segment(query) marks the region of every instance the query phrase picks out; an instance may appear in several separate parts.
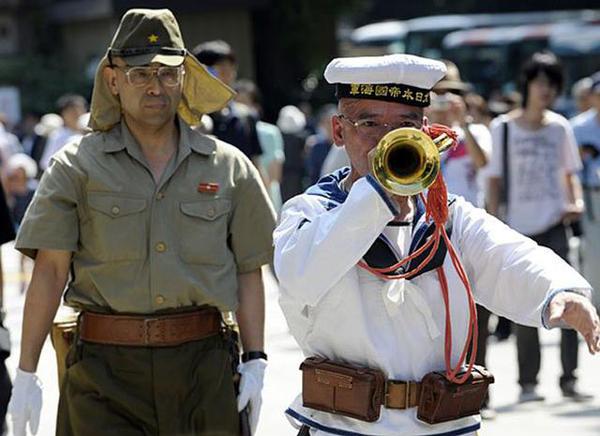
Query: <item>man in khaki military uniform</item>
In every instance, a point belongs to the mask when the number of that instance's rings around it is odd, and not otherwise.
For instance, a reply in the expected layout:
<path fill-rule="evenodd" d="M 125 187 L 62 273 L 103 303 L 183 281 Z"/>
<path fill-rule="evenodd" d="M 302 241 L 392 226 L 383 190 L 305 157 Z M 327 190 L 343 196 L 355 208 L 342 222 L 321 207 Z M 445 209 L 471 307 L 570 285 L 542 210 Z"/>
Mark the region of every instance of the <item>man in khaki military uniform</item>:
<path fill-rule="evenodd" d="M 263 351 L 264 295 L 260 267 L 271 260 L 274 214 L 254 166 L 236 148 L 191 130 L 201 115 L 220 109 L 232 97 L 232 91 L 208 73 L 185 49 L 177 23 L 171 11 L 139 9 L 127 11 L 97 72 L 91 106 L 91 134 L 65 148 L 55 156 L 22 223 L 16 247 L 36 260 L 25 306 L 20 362 L 10 407 L 16 436 L 25 435 L 27 422 L 35 434 L 41 407 L 41 386 L 35 374 L 40 352 L 66 285 L 65 303 L 81 311 L 78 341 L 70 350 L 66 375 L 61 390 L 57 429 L 58 435 L 239 435 L 238 411 L 249 406 L 251 428 L 256 429 L 266 357 Z M 221 311 L 236 311 L 244 353 L 237 407 L 226 340 L 222 332 Z"/>

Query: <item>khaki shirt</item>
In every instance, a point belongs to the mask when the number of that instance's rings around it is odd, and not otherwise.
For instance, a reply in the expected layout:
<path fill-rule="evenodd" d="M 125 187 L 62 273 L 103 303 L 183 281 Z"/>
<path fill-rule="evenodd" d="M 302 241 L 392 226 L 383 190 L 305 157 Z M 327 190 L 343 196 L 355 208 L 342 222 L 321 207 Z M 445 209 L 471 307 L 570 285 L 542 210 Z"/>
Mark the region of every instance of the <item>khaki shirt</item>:
<path fill-rule="evenodd" d="M 237 274 L 254 270 L 271 261 L 274 212 L 257 171 L 247 158 L 235 147 L 192 130 L 181 120 L 179 148 L 157 185 L 139 146 L 123 122 L 106 133 L 93 133 L 65 147 L 55 155 L 52 165 L 45 173 L 20 228 L 15 247 L 30 257 L 35 257 L 38 248 L 73 251 L 72 275 L 65 297 L 66 303 L 73 307 L 129 313 L 150 313 L 163 310 L 208 304 L 223 310 L 237 310 Z M 206 182 L 219 184 L 217 193 L 203 187 Z"/>

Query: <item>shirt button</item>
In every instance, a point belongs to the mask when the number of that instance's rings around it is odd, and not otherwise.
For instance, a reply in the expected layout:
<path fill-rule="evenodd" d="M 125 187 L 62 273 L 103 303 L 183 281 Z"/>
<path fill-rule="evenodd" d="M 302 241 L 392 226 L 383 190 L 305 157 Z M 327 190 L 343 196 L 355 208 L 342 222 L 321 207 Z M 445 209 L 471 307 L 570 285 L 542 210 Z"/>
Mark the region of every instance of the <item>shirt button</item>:
<path fill-rule="evenodd" d="M 111 212 L 114 215 L 118 215 L 120 212 L 120 208 L 116 205 L 112 207 Z"/>
<path fill-rule="evenodd" d="M 208 208 L 207 215 L 210 217 L 214 217 L 215 213 L 215 212 L 214 208 L 210 208 L 209 210 Z"/>
<path fill-rule="evenodd" d="M 167 247 L 165 243 L 161 242 L 160 242 L 155 245 L 155 250 L 160 253 L 166 251 Z"/>
<path fill-rule="evenodd" d="M 166 195 L 162 192 L 160 192 L 156 195 L 156 199 L 158 200 L 162 200 L 165 196 Z"/>
<path fill-rule="evenodd" d="M 161 295 L 159 295 L 155 297 L 155 300 L 156 304 L 161 305 L 165 302 L 165 297 Z"/>

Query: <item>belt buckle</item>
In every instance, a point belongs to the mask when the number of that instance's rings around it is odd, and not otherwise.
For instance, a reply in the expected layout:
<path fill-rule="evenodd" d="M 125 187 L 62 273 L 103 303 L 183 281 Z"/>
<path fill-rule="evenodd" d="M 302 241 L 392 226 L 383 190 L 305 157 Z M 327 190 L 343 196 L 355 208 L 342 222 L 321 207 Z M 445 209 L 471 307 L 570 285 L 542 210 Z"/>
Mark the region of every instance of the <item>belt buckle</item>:
<path fill-rule="evenodd" d="M 144 344 L 147 345 L 151 345 L 153 341 L 151 339 L 151 331 L 152 327 L 154 324 L 154 322 L 159 322 L 161 318 L 144 318 L 143 321 L 143 336 Z"/>
<path fill-rule="evenodd" d="M 405 381 L 393 380 L 388 380 L 387 385 L 391 384 L 398 385 L 405 385 L 405 393 L 404 395 L 405 403 L 403 407 L 393 407 L 394 409 L 401 410 L 408 409 L 409 405 L 411 384 L 413 384 L 416 390 L 416 382 Z M 387 388 L 385 393 L 385 397 L 384 404 L 387 408 L 390 396 L 389 388 Z"/>
<path fill-rule="evenodd" d="M 411 381 L 406 381 L 405 384 L 405 409 L 408 409 L 409 407 L 410 391 Z M 416 384 L 415 387 L 416 389 Z"/>

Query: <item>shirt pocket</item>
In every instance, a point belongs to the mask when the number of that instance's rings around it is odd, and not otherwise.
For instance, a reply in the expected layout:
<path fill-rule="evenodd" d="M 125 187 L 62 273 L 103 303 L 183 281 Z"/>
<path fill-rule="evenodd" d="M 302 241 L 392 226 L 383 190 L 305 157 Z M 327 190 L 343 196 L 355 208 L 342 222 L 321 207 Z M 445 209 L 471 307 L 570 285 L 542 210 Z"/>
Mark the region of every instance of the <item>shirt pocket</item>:
<path fill-rule="evenodd" d="M 90 231 L 82 235 L 81 241 L 83 248 L 87 248 L 94 256 L 104 261 L 127 261 L 143 259 L 146 255 L 148 235 L 146 219 L 147 200 L 143 198 L 128 197 L 109 193 L 89 193 L 88 198 L 90 213 Z"/>
<path fill-rule="evenodd" d="M 200 201 L 180 203 L 179 223 L 178 228 L 180 234 L 178 238 L 180 246 L 180 255 L 183 261 L 188 263 L 222 265 L 227 262 L 228 252 L 228 220 L 231 209 L 231 201 L 224 199 L 213 199 Z"/>

